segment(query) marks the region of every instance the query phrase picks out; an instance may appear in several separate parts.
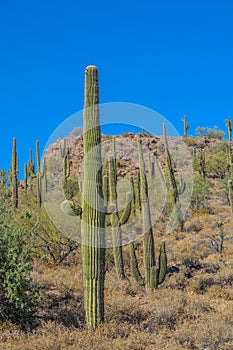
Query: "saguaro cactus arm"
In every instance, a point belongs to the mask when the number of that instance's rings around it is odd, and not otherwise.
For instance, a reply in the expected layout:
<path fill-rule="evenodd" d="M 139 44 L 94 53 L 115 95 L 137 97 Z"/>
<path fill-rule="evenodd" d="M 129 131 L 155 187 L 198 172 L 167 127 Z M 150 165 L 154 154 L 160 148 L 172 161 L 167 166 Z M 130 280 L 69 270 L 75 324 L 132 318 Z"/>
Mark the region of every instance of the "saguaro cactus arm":
<path fill-rule="evenodd" d="M 135 249 L 133 241 L 130 241 L 129 245 L 130 253 L 130 264 L 131 272 L 133 276 L 138 283 L 140 285 L 144 285 L 144 280 L 139 270 L 138 265 L 137 259 L 135 251 Z"/>

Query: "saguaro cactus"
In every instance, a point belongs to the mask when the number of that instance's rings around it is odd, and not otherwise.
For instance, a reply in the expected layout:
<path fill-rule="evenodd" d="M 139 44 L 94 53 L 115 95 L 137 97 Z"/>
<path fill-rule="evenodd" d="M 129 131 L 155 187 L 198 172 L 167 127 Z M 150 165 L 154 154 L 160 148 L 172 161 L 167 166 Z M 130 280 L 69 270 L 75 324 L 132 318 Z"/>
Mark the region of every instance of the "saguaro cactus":
<path fill-rule="evenodd" d="M 140 177 L 140 186 L 142 213 L 142 221 L 144 237 L 143 244 L 143 253 L 145 276 L 145 285 L 147 290 L 152 290 L 158 287 L 158 285 L 164 281 L 166 275 L 167 267 L 167 258 L 165 248 L 165 242 L 161 242 L 160 249 L 159 263 L 157 268 L 155 263 L 154 242 L 152 226 L 150 210 L 150 206 L 148 194 L 148 185 L 146 176 L 145 171 L 145 166 L 142 149 L 142 146 L 140 142 L 138 142 L 139 159 Z M 131 255 L 134 260 L 137 258 L 135 254 L 133 258 L 133 253 L 132 251 L 133 247 L 131 244 Z M 134 264 L 136 266 L 135 261 Z"/>
<path fill-rule="evenodd" d="M 101 144 L 99 106 L 98 69 L 94 66 L 88 66 L 85 71 L 84 113 L 83 114 L 84 123 L 83 146 L 84 151 L 83 168 L 82 199 L 82 217 L 81 226 L 82 248 L 83 283 L 84 289 L 84 301 L 86 317 L 86 321 L 89 328 L 96 328 L 104 318 L 104 263 L 105 259 L 104 236 L 105 216 L 103 204 L 102 183 L 101 152 Z"/>
<path fill-rule="evenodd" d="M 17 159 L 16 142 L 16 138 L 14 138 L 13 141 L 12 155 L 11 168 L 11 178 L 12 192 L 13 204 L 14 208 L 18 208 L 18 172 Z"/>
<path fill-rule="evenodd" d="M 112 229 L 112 237 L 113 245 L 114 259 L 117 272 L 118 276 L 121 280 L 125 278 L 123 258 L 122 251 L 122 245 L 121 228 L 119 224 L 120 222 L 119 214 L 118 210 L 117 197 L 116 184 L 117 184 L 115 164 L 115 160 L 114 158 L 109 161 L 109 199 L 112 204 L 114 207 L 113 213 L 110 216 L 111 225 Z"/>
<path fill-rule="evenodd" d="M 129 244 L 130 254 L 130 264 L 131 272 L 133 276 L 138 283 L 140 285 L 144 285 L 144 281 L 142 276 L 139 270 L 138 265 L 137 259 L 135 251 L 134 242 L 132 241 L 131 240 Z"/>
<path fill-rule="evenodd" d="M 228 196 L 231 209 L 231 215 L 233 219 L 233 184 L 232 180 L 228 180 Z"/>
<path fill-rule="evenodd" d="M 203 179 L 204 178 L 205 178 L 206 173 L 205 158 L 205 154 L 202 152 L 202 148 L 200 151 L 199 169 L 199 173 Z"/>
<path fill-rule="evenodd" d="M 109 169 L 108 173 L 109 183 L 109 201 L 111 206 L 113 210 L 110 214 L 110 220 L 112 231 L 112 239 L 113 245 L 114 259 L 118 277 L 120 279 L 124 279 L 125 277 L 123 257 L 122 250 L 122 237 L 121 226 L 125 224 L 129 220 L 131 212 L 131 195 L 133 198 L 133 193 L 129 191 L 126 195 L 126 205 L 124 209 L 120 211 L 118 209 L 117 186 L 117 176 L 116 161 L 115 140 L 113 137 L 112 148 L 112 158 L 108 161 Z"/>
<path fill-rule="evenodd" d="M 184 222 L 180 204 L 179 195 L 181 194 L 185 187 L 185 185 L 182 180 L 179 185 L 179 189 L 176 182 L 175 175 L 173 167 L 172 160 L 168 144 L 166 132 L 166 127 L 164 123 L 163 127 L 164 139 L 164 143 L 166 159 L 167 167 L 168 169 L 169 185 L 171 193 L 172 207 L 172 212 L 170 218 L 171 226 L 181 225 L 180 226 L 181 231 L 183 228 L 183 224 Z"/>
<path fill-rule="evenodd" d="M 40 179 L 41 181 L 40 177 L 41 173 L 40 175 L 40 155 L 39 146 L 39 142 L 37 139 L 36 144 L 36 156 L 37 172 L 36 176 L 37 182 L 37 201 L 39 208 L 41 205 L 41 184 Z"/>
<path fill-rule="evenodd" d="M 28 173 L 27 168 L 27 163 L 25 163 L 24 166 L 24 191 L 26 195 L 27 193 L 27 185 L 28 187 L 27 181 L 27 177 Z"/>
<path fill-rule="evenodd" d="M 189 128 L 189 126 L 187 122 L 186 115 L 184 115 L 183 120 L 182 118 L 184 125 L 184 130 L 183 137 L 186 138 L 187 138 L 187 132 Z"/>
<path fill-rule="evenodd" d="M 155 274 L 153 270 L 155 266 L 154 243 L 153 233 L 151 219 L 149 202 L 148 193 L 148 186 L 146 177 L 145 172 L 145 165 L 142 150 L 142 146 L 140 142 L 138 142 L 139 161 L 140 175 L 140 191 L 141 195 L 142 217 L 143 231 L 144 235 L 143 246 L 144 261 L 145 277 L 145 282 L 147 290 L 155 288 Z"/>
<path fill-rule="evenodd" d="M 232 122 L 230 118 L 229 117 L 226 121 L 226 125 L 228 129 L 228 141 L 231 142 L 232 142 Z"/>

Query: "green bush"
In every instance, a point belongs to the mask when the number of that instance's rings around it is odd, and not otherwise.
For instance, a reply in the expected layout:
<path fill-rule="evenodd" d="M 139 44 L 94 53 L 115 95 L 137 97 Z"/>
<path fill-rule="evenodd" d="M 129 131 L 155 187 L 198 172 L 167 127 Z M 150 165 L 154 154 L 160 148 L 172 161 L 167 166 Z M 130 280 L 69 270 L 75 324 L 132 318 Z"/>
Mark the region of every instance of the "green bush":
<path fill-rule="evenodd" d="M 209 212 L 209 209 L 207 205 L 207 201 L 209 196 L 209 190 L 211 186 L 211 183 L 206 179 L 199 175 L 196 175 L 194 179 L 192 196 L 191 203 L 192 208 L 195 212 L 199 211 L 204 212 Z"/>
<path fill-rule="evenodd" d="M 9 205 L 9 200 L 6 195 L 8 189 L 6 186 L 0 185 L 0 192 L 1 197 L 0 208 L 0 297 L 0 320 L 10 319 L 14 322 L 25 324 L 31 322 L 35 309 L 34 309 L 37 296 L 37 287 L 33 286 L 31 273 L 32 271 L 32 249 L 37 228 L 35 224 L 33 230 L 30 230 L 17 222 L 17 228 L 14 222 L 14 212 Z"/>
<path fill-rule="evenodd" d="M 211 146 L 208 150 L 207 149 L 205 160 L 205 169 L 207 174 L 214 174 L 215 177 L 219 177 L 223 178 L 228 170 L 227 146 L 227 143 L 224 141 Z"/>

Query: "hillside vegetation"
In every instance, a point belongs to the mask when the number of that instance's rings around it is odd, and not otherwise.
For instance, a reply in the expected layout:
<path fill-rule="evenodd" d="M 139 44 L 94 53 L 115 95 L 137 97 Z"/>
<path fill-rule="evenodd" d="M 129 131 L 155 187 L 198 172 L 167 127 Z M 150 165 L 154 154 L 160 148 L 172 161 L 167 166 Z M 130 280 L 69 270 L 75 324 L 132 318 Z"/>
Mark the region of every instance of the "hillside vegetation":
<path fill-rule="evenodd" d="M 228 141 L 223 139 L 224 133 L 216 127 L 212 129 L 199 127 L 197 131 L 198 137 L 189 137 L 186 115 L 183 119 L 184 127 L 183 137 L 169 137 L 164 123 L 162 136 L 154 136 L 143 129 L 137 134 L 130 132 L 115 137 L 101 134 L 100 126 L 98 75 L 97 66 L 87 66 L 85 73 L 85 84 L 82 134 L 77 131 L 65 139 L 61 139 L 49 146 L 41 163 L 38 140 L 36 144 L 35 161 L 31 150 L 29 161 L 24 166 L 24 179 L 18 180 L 18 166 L 17 141 L 13 139 L 12 158 L 9 171 L 0 170 L 0 187 L 0 349 L 36 349 L 40 350 L 75 349 L 128 349 L 134 350 L 155 349 L 233 350 L 233 217 L 232 121 L 227 118 Z"/>
<path fill-rule="evenodd" d="M 212 349 L 231 349 L 233 345 L 233 287 L 233 241 L 231 211 L 227 183 L 230 174 L 227 156 L 227 141 L 204 137 L 188 137 L 185 142 L 192 157 L 194 170 L 194 184 L 191 202 L 186 214 L 182 230 L 178 227 L 171 233 L 166 232 L 169 207 L 167 202 L 159 221 L 153 227 L 153 231 L 157 258 L 159 242 L 165 240 L 167 249 L 168 269 L 166 278 L 162 285 L 153 293 L 146 292 L 145 287 L 138 284 L 133 277 L 130 265 L 129 245 L 122 246 L 126 279 L 120 281 L 115 270 L 112 248 L 108 248 L 106 254 L 105 311 L 105 322 L 94 333 L 86 328 L 83 304 L 82 269 L 80 247 L 78 243 L 68 238 L 56 229 L 50 221 L 43 207 L 39 207 L 36 186 L 36 178 L 28 180 L 27 192 L 20 181 L 18 189 L 18 208 L 12 208 L 12 189 L 2 178 L 1 187 L 1 233 L 6 233 L 1 244 L 11 245 L 11 251 L 2 255 L 1 272 L 11 261 L 15 274 L 11 279 L 12 299 L 6 286 L 2 281 L 0 349 Z M 165 172 L 166 166 L 161 157 L 164 151 L 158 138 L 146 135 L 129 133 L 118 137 L 118 141 L 129 139 L 141 139 L 143 144 L 150 145 L 150 151 L 158 155 Z M 77 137 L 74 148 L 70 151 L 71 173 L 70 179 L 74 178 L 82 152 L 82 137 Z M 128 160 L 118 159 L 118 176 L 123 177 L 136 174 L 137 167 L 127 164 Z M 139 269 L 144 274 L 143 259 L 142 236 L 135 241 L 135 246 Z M 201 177 L 200 162 L 200 149 L 205 156 L 205 177 Z M 21 283 L 21 290 L 17 291 L 18 276 L 23 274 L 27 282 Z M 24 300 L 26 307 L 18 305 L 16 300 Z M 12 257 L 18 259 L 16 271 Z M 12 253 L 12 248 L 16 249 L 20 251 Z M 21 268 L 18 261 L 22 262 Z"/>

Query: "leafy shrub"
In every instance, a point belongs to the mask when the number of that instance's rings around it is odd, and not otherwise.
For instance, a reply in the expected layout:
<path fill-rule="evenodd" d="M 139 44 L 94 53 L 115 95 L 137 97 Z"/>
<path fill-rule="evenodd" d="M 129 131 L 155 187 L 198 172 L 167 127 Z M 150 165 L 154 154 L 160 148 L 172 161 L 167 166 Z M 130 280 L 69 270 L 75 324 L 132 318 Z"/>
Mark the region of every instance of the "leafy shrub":
<path fill-rule="evenodd" d="M 209 195 L 211 184 L 208 180 L 199 175 L 196 175 L 194 179 L 192 196 L 191 203 L 192 209 L 196 212 L 208 213 L 209 212 L 209 208 L 207 206 L 207 202 Z"/>
<path fill-rule="evenodd" d="M 228 146 L 226 142 L 222 142 L 214 145 L 209 148 L 206 153 L 205 162 L 205 169 L 207 174 L 214 174 L 215 177 L 219 177 L 223 178 L 225 175 L 228 169 L 227 147 Z"/>
<path fill-rule="evenodd" d="M 0 186 L 0 195 L 2 195 L 2 200 L 0 204 L 0 287 L 0 306 L 1 310 L 0 314 L 2 321 L 6 318 L 10 319 L 15 322 L 19 322 L 26 325 L 32 318 L 37 294 L 37 287 L 32 285 L 32 279 L 31 275 L 32 267 L 32 249 L 37 229 L 35 224 L 32 231 L 17 223 L 17 228 L 14 222 L 14 214 L 15 214 L 9 205 L 9 200 L 3 195 L 7 190 L 5 186 Z"/>

